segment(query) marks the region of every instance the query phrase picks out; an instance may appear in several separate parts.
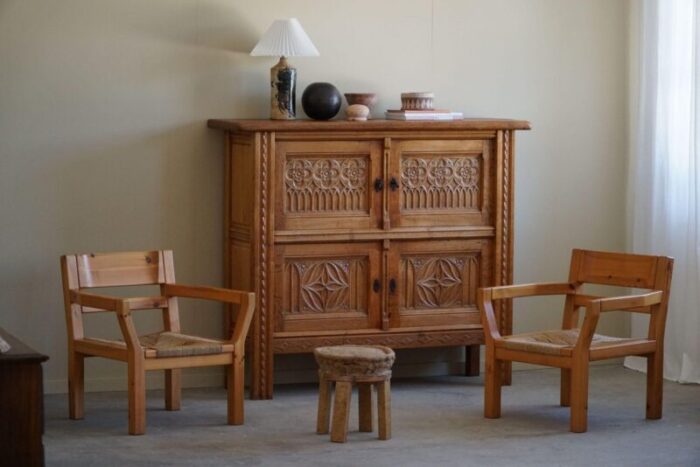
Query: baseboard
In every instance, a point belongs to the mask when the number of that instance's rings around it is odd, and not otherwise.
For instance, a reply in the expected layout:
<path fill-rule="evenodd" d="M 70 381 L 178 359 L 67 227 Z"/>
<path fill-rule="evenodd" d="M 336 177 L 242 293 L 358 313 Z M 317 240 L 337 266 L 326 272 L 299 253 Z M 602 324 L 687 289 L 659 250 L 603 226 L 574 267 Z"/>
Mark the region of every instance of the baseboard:
<path fill-rule="evenodd" d="M 392 370 L 394 378 L 429 377 L 464 374 L 465 361 L 443 361 L 437 362 L 408 363 L 397 366 Z M 222 387 L 224 379 L 223 369 L 201 368 L 183 370 L 182 383 L 183 388 L 214 387 Z M 275 370 L 275 384 L 288 384 L 311 383 L 316 382 L 318 373 L 315 368 L 302 369 Z M 127 391 L 127 377 L 123 376 L 86 378 L 85 387 L 87 392 Z M 59 394 L 67 392 L 67 379 L 62 379 L 44 380 L 44 389 L 46 394 Z M 163 371 L 147 373 L 147 389 L 162 389 L 164 385 Z M 521 371 L 546 368 L 541 366 L 518 362 L 514 362 L 513 371 Z M 623 358 L 592 362 L 591 366 L 612 365 L 622 365 Z M 482 357 L 481 366 L 481 374 L 484 367 Z"/>
<path fill-rule="evenodd" d="M 224 379 L 223 369 L 201 368 L 203 369 L 188 369 L 182 373 L 182 386 L 186 388 L 207 387 L 218 387 L 223 385 Z M 121 376 L 85 378 L 85 392 L 126 391 L 128 388 L 126 375 Z M 44 380 L 44 390 L 46 394 L 58 394 L 67 393 L 68 384 L 66 379 Z M 163 389 L 164 385 L 164 372 L 161 371 L 147 372 L 146 379 L 147 389 Z"/>

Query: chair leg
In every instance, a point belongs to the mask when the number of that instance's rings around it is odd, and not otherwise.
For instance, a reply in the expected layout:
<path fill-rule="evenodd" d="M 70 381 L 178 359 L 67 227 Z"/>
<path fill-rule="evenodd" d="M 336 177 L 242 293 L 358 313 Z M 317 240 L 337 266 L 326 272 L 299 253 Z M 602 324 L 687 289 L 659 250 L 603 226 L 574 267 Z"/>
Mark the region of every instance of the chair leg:
<path fill-rule="evenodd" d="M 571 370 L 563 368 L 561 370 L 560 395 L 560 405 L 563 407 L 569 407 L 571 402 Z"/>
<path fill-rule="evenodd" d="M 575 362 L 571 369 L 571 384 L 570 409 L 571 413 L 570 426 L 571 431 L 577 433 L 582 433 L 587 431 L 587 414 L 589 365 L 587 360 Z"/>
<path fill-rule="evenodd" d="M 228 419 L 228 425 L 242 425 L 244 422 L 244 358 L 235 357 L 233 364 L 227 367 Z"/>
<path fill-rule="evenodd" d="M 347 381 L 337 381 L 335 387 L 335 396 L 332 421 L 331 436 L 331 441 L 341 443 L 346 442 L 347 436 L 349 415 L 352 391 L 352 384 Z"/>
<path fill-rule="evenodd" d="M 145 373 L 142 361 L 128 361 L 128 392 L 129 430 L 129 434 L 134 435 L 141 435 L 145 433 L 146 415 Z"/>
<path fill-rule="evenodd" d="M 68 357 L 69 363 L 69 415 L 70 419 L 82 419 L 84 415 L 84 355 L 77 352 L 70 352 Z"/>
<path fill-rule="evenodd" d="M 359 427 L 359 432 L 373 432 L 373 408 L 372 399 L 373 385 L 370 383 L 358 383 Z"/>
<path fill-rule="evenodd" d="M 465 376 L 479 376 L 480 368 L 480 345 L 469 345 L 465 347 Z"/>
<path fill-rule="evenodd" d="M 391 438 L 391 404 L 390 381 L 391 380 L 387 379 L 377 384 L 378 417 L 378 438 L 381 440 L 387 440 Z"/>
<path fill-rule="evenodd" d="M 181 409 L 181 369 L 171 369 L 169 370 L 165 370 L 165 406 L 167 411 L 176 411 Z"/>
<path fill-rule="evenodd" d="M 647 388 L 646 419 L 659 419 L 662 417 L 663 395 L 663 353 L 658 350 L 655 353 L 647 357 Z"/>
<path fill-rule="evenodd" d="M 486 352 L 484 391 L 484 416 L 487 418 L 500 418 L 501 414 L 501 392 L 503 369 L 503 362 L 495 358 L 494 350 L 487 347 Z"/>
<path fill-rule="evenodd" d="M 330 418 L 331 388 L 331 382 L 326 379 L 323 375 L 319 375 L 319 395 L 317 417 L 317 425 L 316 432 L 319 434 L 326 434 L 329 432 Z"/>

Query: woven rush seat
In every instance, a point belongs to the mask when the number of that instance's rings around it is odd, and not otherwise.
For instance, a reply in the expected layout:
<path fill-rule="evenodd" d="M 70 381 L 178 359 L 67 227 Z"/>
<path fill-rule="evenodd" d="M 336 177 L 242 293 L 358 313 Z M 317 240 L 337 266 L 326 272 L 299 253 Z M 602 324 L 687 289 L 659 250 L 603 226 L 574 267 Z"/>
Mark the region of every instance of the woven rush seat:
<path fill-rule="evenodd" d="M 502 340 L 496 341 L 496 347 L 522 351 L 527 351 L 557 355 L 571 355 L 576 344 L 579 334 L 579 329 L 568 329 L 566 330 L 550 330 L 518 334 L 507 336 L 503 336 Z M 620 338 L 598 334 L 594 334 L 590 345 L 591 350 L 610 345 L 650 342 L 646 339 L 630 338 Z"/>
<path fill-rule="evenodd" d="M 395 354 L 392 349 L 382 346 L 371 346 L 344 345 L 340 346 L 319 347 L 313 351 L 321 372 L 332 378 L 345 377 L 354 377 L 371 376 L 382 377 L 391 375 L 391 368 L 395 359 Z"/>
<path fill-rule="evenodd" d="M 187 335 L 173 332 L 164 331 L 141 336 L 139 336 L 139 342 L 144 349 L 147 358 L 159 358 L 188 356 L 217 354 L 221 353 L 224 349 L 225 342 L 219 340 Z M 94 338 L 87 338 L 86 341 L 92 341 L 107 342 L 121 346 L 126 348 L 126 344 L 122 341 Z"/>

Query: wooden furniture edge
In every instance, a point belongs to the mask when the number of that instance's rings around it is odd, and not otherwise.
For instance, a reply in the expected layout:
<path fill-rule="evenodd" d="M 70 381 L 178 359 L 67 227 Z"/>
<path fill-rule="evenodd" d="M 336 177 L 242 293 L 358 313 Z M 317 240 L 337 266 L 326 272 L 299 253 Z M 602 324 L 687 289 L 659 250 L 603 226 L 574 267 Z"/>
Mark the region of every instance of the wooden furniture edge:
<path fill-rule="evenodd" d="M 484 338 L 481 328 L 447 331 L 442 330 L 438 331 L 396 332 L 389 335 L 377 333 L 334 335 L 311 337 L 275 337 L 272 345 L 274 354 L 306 353 L 312 352 L 315 347 L 351 344 L 356 345 L 384 345 L 393 349 L 427 347 L 440 347 L 484 344 Z"/>
<path fill-rule="evenodd" d="M 501 119 L 492 118 L 477 119 L 469 119 L 446 121 L 399 121 L 375 119 L 362 122 L 341 120 L 318 121 L 312 120 L 294 120 L 288 121 L 253 119 L 208 119 L 207 124 L 208 128 L 220 129 L 228 131 L 271 132 L 289 132 L 329 130 L 358 131 L 389 131 L 394 130 L 413 131 L 446 130 L 527 130 L 531 129 L 530 122 L 523 120 Z"/>
<path fill-rule="evenodd" d="M 5 353 L 0 353 L 2 360 L 6 362 L 19 361 L 43 362 L 49 360 L 48 356 L 40 353 L 33 349 L 3 328 L 0 326 L 0 335 L 10 346 L 10 350 Z"/>

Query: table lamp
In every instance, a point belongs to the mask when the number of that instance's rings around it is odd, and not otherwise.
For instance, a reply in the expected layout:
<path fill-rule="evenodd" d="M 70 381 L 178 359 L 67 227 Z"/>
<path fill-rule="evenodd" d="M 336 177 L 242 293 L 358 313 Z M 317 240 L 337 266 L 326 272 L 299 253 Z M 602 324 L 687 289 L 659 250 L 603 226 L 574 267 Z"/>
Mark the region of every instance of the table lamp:
<path fill-rule="evenodd" d="M 299 56 L 319 56 L 318 51 L 296 18 L 280 20 L 275 20 L 251 52 L 250 56 L 280 56 L 280 60 L 271 70 L 271 118 L 279 120 L 294 119 L 296 114 L 296 69 L 288 63 L 286 57 Z"/>

